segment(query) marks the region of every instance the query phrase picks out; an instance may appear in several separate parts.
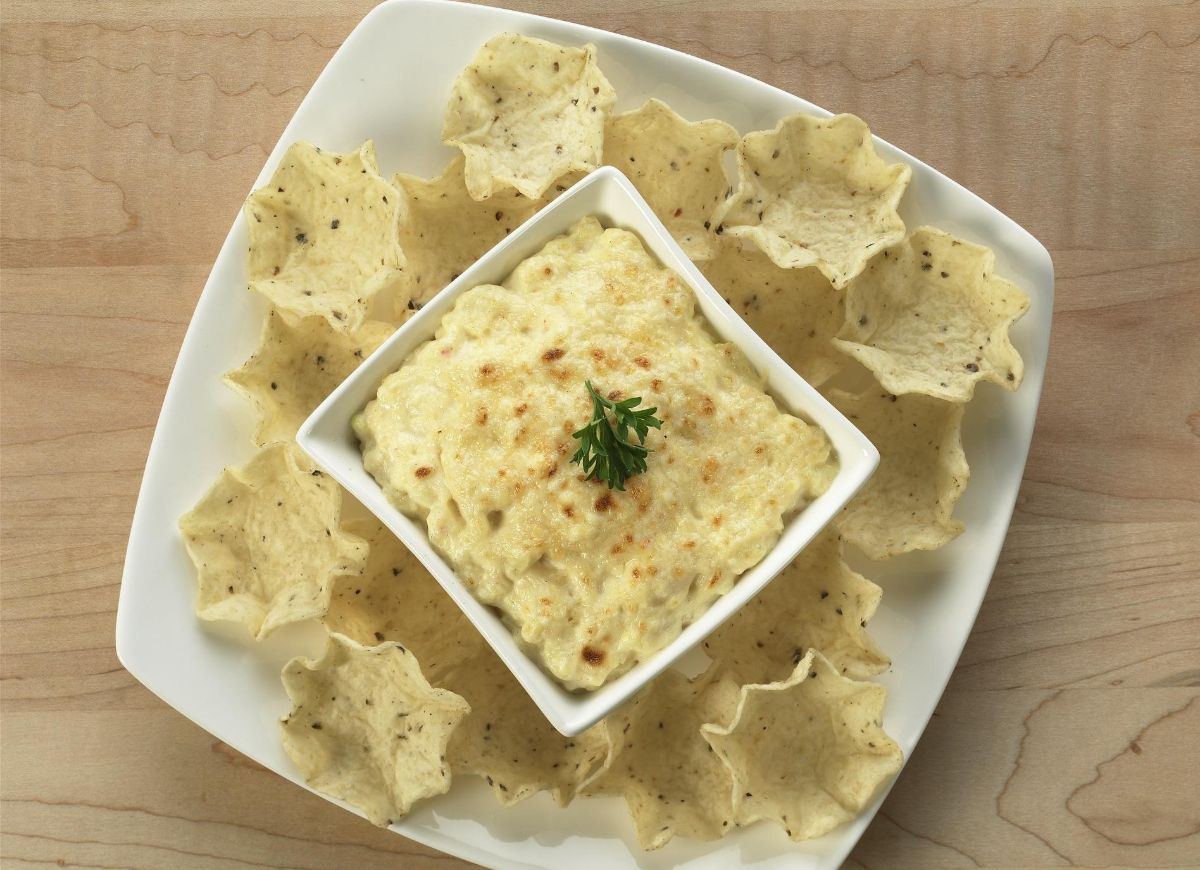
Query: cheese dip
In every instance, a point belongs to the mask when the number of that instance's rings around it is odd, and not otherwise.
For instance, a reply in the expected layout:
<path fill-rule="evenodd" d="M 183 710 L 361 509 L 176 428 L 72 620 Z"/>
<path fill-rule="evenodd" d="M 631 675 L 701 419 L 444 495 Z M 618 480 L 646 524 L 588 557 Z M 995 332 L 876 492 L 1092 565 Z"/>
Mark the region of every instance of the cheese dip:
<path fill-rule="evenodd" d="M 466 291 L 442 320 L 435 338 L 413 352 L 354 421 L 366 467 L 401 511 L 425 522 L 430 540 L 477 598 L 498 609 L 527 652 L 569 689 L 594 689 L 665 646 L 771 549 L 781 534 L 784 518 L 827 489 L 838 467 L 824 431 L 780 410 L 764 389 L 764 381 L 734 346 L 719 341 L 696 311 L 692 289 L 646 251 L 637 235 L 586 218 L 517 267 L 503 285 L 483 285 Z M 623 493 L 586 477 L 570 459 L 579 444 L 571 434 L 592 419 L 585 379 L 609 399 L 642 397 L 642 407 L 654 407 L 663 427 L 648 434 L 648 471 L 628 480 Z"/>

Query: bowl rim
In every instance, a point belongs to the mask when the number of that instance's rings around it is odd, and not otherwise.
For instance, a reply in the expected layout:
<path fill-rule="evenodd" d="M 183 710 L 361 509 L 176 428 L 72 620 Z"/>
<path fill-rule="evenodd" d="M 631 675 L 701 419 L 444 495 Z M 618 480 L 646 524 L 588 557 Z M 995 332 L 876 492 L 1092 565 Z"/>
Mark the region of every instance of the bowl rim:
<path fill-rule="evenodd" d="M 619 707 L 749 602 L 825 527 L 874 472 L 880 458 L 876 447 L 847 419 L 794 371 L 744 322 L 698 270 L 626 176 L 613 166 L 598 167 L 532 216 L 448 284 L 389 337 L 317 407 L 298 429 L 296 442 L 304 452 L 393 532 L 451 597 L 500 658 L 557 731 L 573 737 Z M 759 562 L 741 574 L 732 588 L 715 600 L 671 642 L 620 675 L 588 692 L 571 692 L 543 668 L 495 613 L 470 591 L 454 569 L 430 543 L 424 521 L 409 518 L 390 503 L 377 481 L 362 468 L 359 453 L 357 470 L 346 461 L 346 439 L 351 420 L 377 392 L 380 383 L 435 333 L 439 324 L 464 292 L 485 283 L 499 283 L 510 274 L 515 256 L 526 259 L 563 232 L 562 222 L 590 201 L 606 195 L 626 201 L 634 220 L 600 222 L 633 230 L 655 257 L 682 277 L 696 297 L 698 311 L 724 341 L 733 342 L 767 378 L 767 391 L 783 410 L 819 425 L 830 439 L 839 460 L 838 472 L 826 492 L 786 519 L 779 538 Z"/>

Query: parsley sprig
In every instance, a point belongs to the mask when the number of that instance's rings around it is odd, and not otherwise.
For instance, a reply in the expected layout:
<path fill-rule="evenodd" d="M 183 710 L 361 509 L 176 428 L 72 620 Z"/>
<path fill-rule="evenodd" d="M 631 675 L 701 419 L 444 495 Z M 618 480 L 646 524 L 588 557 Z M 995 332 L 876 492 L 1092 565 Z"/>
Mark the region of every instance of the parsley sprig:
<path fill-rule="evenodd" d="M 607 399 L 596 391 L 589 379 L 585 384 L 593 405 L 593 416 L 591 422 L 572 434 L 581 444 L 570 461 L 580 464 L 589 479 L 606 481 L 610 489 L 625 491 L 624 483 L 628 478 L 647 471 L 646 458 L 651 451 L 643 445 L 650 428 L 661 429 L 661 421 L 653 416 L 656 407 L 633 410 L 641 401 L 641 397 L 634 397 L 617 402 Z M 638 443 L 634 444 L 630 437 L 630 430 L 637 434 Z M 610 411 L 615 421 L 615 428 L 609 417 Z"/>

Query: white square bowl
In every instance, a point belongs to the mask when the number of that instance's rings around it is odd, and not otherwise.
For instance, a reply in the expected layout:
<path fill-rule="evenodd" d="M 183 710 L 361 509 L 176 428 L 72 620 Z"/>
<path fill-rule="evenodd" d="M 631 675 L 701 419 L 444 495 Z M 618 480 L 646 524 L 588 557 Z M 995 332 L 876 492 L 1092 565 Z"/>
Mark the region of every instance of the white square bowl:
<path fill-rule="evenodd" d="M 302 424 L 295 439 L 304 451 L 383 522 L 425 566 L 502 659 L 554 727 L 566 736 L 575 736 L 611 712 L 724 622 L 774 578 L 853 496 L 875 470 L 880 456 L 873 444 L 748 327 L 690 261 L 636 189 L 618 169 L 608 166 L 595 170 L 521 225 L 434 297 L 355 370 Z M 566 233 L 577 220 L 594 215 L 605 228 L 617 227 L 635 232 L 658 261 L 678 274 L 693 291 L 699 310 L 720 337 L 738 347 L 766 379 L 766 389 L 786 411 L 820 426 L 827 433 L 839 461 L 839 470 L 828 490 L 790 518 L 777 542 L 760 562 L 741 575 L 734 586 L 668 645 L 611 682 L 589 692 L 569 692 L 526 653 L 495 611 L 476 599 L 445 560 L 432 547 L 423 523 L 409 518 L 391 504 L 377 481 L 365 469 L 351 420 L 376 394 L 381 382 L 436 333 L 441 320 L 465 291 L 480 285 L 502 283 L 519 263 L 540 251 L 547 242 Z"/>
<path fill-rule="evenodd" d="M 170 382 L 152 443 L 131 529 L 116 621 L 116 651 L 124 667 L 153 693 L 226 744 L 303 788 L 303 778 L 281 748 L 277 720 L 289 707 L 278 673 L 288 657 L 318 652 L 321 635 L 283 629 L 262 645 L 198 621 L 193 610 L 195 575 L 177 531 L 177 518 L 193 506 L 225 466 L 245 463 L 254 452 L 252 410 L 219 379 L 256 349 L 266 306 L 245 288 L 247 229 L 237 203 L 228 203 L 233 223 L 199 300 Z M 884 587 L 883 603 L 870 624 L 874 638 L 893 659 L 893 669 L 877 679 L 889 691 L 883 725 L 910 757 L 961 654 L 1003 545 L 1032 435 L 1049 350 L 1054 273 L 1048 254 L 1032 235 L 992 206 L 924 163 L 876 137 L 876 149 L 887 160 L 909 162 L 914 174 L 900 211 L 908 226 L 929 223 L 995 250 L 998 271 L 1030 294 L 1031 308 L 1012 334 L 1025 362 L 1025 381 L 1016 394 L 981 386 L 967 411 L 962 438 L 973 475 L 955 514 L 967 528 L 956 541 L 937 551 L 853 566 Z M 516 31 L 566 44 L 593 43 L 624 112 L 655 96 L 692 120 L 717 117 L 745 132 L 768 128 L 795 111 L 826 117 L 830 112 L 792 94 L 695 57 L 625 36 L 512 11 L 432 0 L 392 0 L 375 8 L 350 34 L 309 91 L 266 162 L 254 186 L 265 184 L 290 143 L 303 138 L 334 150 L 349 150 L 373 137 L 384 170 L 436 176 L 454 154 L 440 143 L 441 120 L 451 81 L 484 41 L 499 32 Z M 620 868 L 717 870 L 736 865 L 768 870 L 832 870 L 843 862 L 886 796 L 882 794 L 857 819 L 816 840 L 795 844 L 773 825 L 750 825 L 713 844 L 677 839 L 653 854 L 640 851 L 621 798 L 584 798 L 561 810 L 545 793 L 501 810 L 483 780 L 463 776 L 447 794 L 421 804 L 392 829 L 423 844 L 483 865 L 501 868 Z"/>

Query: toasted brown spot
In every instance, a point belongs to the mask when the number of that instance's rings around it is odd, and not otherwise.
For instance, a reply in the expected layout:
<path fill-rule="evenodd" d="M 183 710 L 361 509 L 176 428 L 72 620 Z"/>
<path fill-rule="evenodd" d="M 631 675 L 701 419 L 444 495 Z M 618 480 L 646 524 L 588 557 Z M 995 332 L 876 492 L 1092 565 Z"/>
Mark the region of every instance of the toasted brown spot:
<path fill-rule="evenodd" d="M 651 493 L 649 488 L 641 478 L 636 478 L 630 482 L 629 490 L 635 501 L 637 506 L 638 512 L 643 514 L 647 512 L 652 499 Z"/>
<path fill-rule="evenodd" d="M 589 646 L 584 646 L 581 652 L 581 656 L 587 663 L 595 666 L 599 666 L 604 662 L 606 655 L 605 651 L 597 650 Z"/>
<path fill-rule="evenodd" d="M 716 586 L 720 581 L 722 577 L 722 572 L 718 571 L 710 578 L 707 585 L 711 588 Z"/>
<path fill-rule="evenodd" d="M 652 380 L 651 385 L 653 390 L 657 391 L 661 390 L 663 384 L 662 380 L 656 378 Z"/>
<path fill-rule="evenodd" d="M 475 420 L 478 425 L 485 425 L 488 420 L 488 412 L 486 408 L 480 408 L 477 413 Z"/>
<path fill-rule="evenodd" d="M 549 276 L 553 274 L 551 267 L 547 266 L 543 270 L 543 275 Z"/>
<path fill-rule="evenodd" d="M 694 540 L 688 540 L 681 545 L 685 549 L 693 549 L 697 543 Z"/>
<path fill-rule="evenodd" d="M 755 455 L 762 455 L 765 451 L 765 446 L 759 445 L 754 448 Z"/>
<path fill-rule="evenodd" d="M 610 494 L 606 493 L 597 499 L 594 504 L 594 509 L 598 512 L 602 513 L 607 511 L 614 505 Z"/>
<path fill-rule="evenodd" d="M 700 410 L 702 415 L 707 416 L 712 416 L 715 412 L 715 405 L 712 399 L 708 396 L 703 396 L 701 400 L 701 405 Z"/>
<path fill-rule="evenodd" d="M 703 462 L 702 471 L 702 479 L 704 483 L 711 483 L 715 477 L 716 473 L 719 468 L 719 463 L 714 457 L 710 457 Z"/>
<path fill-rule="evenodd" d="M 569 518 L 574 517 L 574 510 L 572 506 L 568 505 L 563 505 L 562 510 L 563 514 Z"/>
<path fill-rule="evenodd" d="M 561 358 L 566 353 L 562 348 L 554 347 L 544 352 L 541 357 L 544 362 L 552 362 Z"/>
<path fill-rule="evenodd" d="M 523 402 L 514 407 L 514 412 L 515 416 L 522 416 L 528 409 L 528 404 Z"/>
<path fill-rule="evenodd" d="M 601 349 L 597 348 L 593 348 L 590 352 L 591 356 L 597 362 L 602 362 L 605 358 L 605 352 Z"/>
<path fill-rule="evenodd" d="M 432 473 L 432 469 L 428 467 L 423 466 L 417 468 L 414 473 L 416 477 L 421 478 L 426 478 Z"/>
<path fill-rule="evenodd" d="M 713 517 L 712 524 L 715 528 L 719 528 L 723 522 L 723 518 L 720 514 Z"/>
<path fill-rule="evenodd" d="M 636 579 L 641 577 L 641 569 L 635 566 L 631 571 L 633 577 Z"/>
<path fill-rule="evenodd" d="M 649 360 L 644 356 L 639 356 L 634 358 L 634 363 L 640 367 L 644 369 L 650 368 L 651 364 Z"/>

